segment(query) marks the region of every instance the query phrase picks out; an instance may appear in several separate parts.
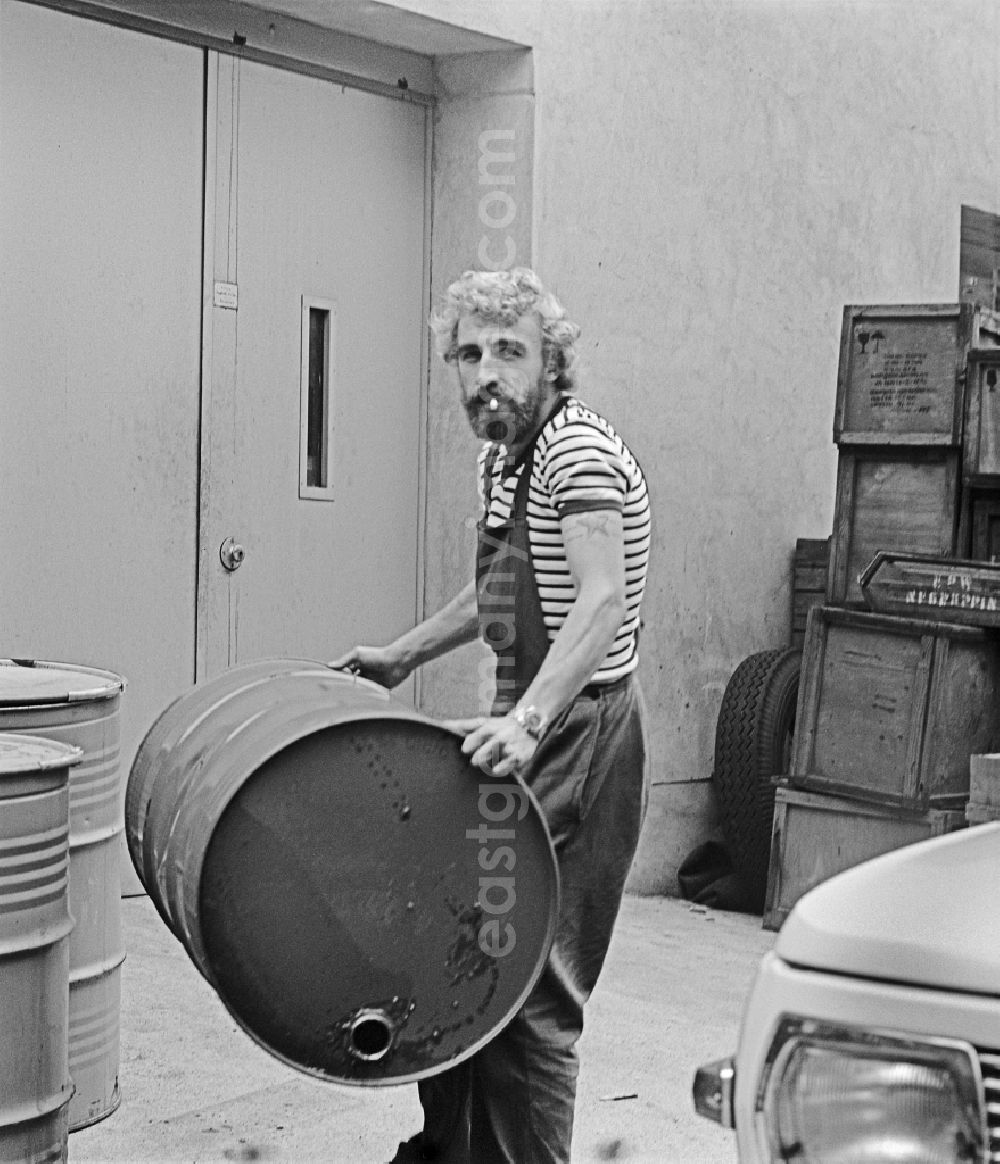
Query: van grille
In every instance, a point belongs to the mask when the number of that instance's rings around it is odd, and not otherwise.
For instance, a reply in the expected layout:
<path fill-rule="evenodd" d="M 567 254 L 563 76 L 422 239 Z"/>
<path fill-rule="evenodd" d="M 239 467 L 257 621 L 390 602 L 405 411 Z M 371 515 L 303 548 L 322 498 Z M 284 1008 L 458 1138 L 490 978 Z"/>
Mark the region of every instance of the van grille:
<path fill-rule="evenodd" d="M 987 1158 L 990 1164 L 1000 1164 L 1000 1052 L 978 1049 L 978 1053 L 984 1088 L 988 1129 L 988 1153 Z"/>

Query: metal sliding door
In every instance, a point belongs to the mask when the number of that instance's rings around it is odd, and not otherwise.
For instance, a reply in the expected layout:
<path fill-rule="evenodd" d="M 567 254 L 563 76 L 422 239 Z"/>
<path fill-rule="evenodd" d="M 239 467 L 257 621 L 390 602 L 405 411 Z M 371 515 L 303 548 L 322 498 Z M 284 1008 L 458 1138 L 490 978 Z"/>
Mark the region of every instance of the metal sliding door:
<path fill-rule="evenodd" d="M 207 676 L 235 663 L 270 656 L 328 658 L 359 640 L 380 642 L 411 625 L 417 610 L 425 323 L 426 109 L 227 56 L 212 55 L 209 73 L 209 151 L 200 582 L 198 614 L 199 673 Z"/>
<path fill-rule="evenodd" d="M 123 776 L 141 737 L 159 710 L 193 682 L 200 359 L 204 53 L 200 50 L 9 0 L 0 3 L 0 477 L 0 654 L 73 661 L 122 673 L 128 681 L 121 712 Z"/>
<path fill-rule="evenodd" d="M 115 671 L 129 680 L 121 708 L 123 781 L 141 737 L 162 709 L 196 680 L 238 662 L 265 656 L 330 657 L 358 640 L 381 641 L 412 624 L 419 602 L 426 303 L 427 115 L 426 108 L 13 0 L 0 1 L 0 474 L 0 657 L 52 658 Z M 126 860 L 125 885 L 139 887 Z"/>

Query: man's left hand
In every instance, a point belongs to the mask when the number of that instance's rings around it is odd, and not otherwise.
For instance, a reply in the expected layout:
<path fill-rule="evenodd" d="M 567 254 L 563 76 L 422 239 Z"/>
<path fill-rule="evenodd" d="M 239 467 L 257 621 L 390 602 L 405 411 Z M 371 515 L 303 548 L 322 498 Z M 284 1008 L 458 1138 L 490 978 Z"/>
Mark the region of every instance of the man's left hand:
<path fill-rule="evenodd" d="M 462 751 L 471 756 L 471 762 L 487 774 L 499 778 L 519 773 L 532 758 L 538 746 L 538 741 L 510 716 L 488 718 L 468 734 L 462 745 Z"/>

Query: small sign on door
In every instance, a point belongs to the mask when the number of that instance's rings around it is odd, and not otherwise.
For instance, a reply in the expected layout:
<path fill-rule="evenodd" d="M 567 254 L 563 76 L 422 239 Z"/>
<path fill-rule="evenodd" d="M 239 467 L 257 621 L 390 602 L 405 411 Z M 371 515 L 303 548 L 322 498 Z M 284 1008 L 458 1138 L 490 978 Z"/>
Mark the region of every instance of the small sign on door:
<path fill-rule="evenodd" d="M 237 310 L 237 284 L 215 281 L 214 286 L 213 304 L 219 308 Z"/>

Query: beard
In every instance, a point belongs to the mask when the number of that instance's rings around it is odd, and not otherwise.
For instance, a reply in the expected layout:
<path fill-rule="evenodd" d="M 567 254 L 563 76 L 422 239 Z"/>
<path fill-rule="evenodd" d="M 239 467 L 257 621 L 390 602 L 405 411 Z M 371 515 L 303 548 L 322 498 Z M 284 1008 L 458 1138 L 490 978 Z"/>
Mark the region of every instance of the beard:
<path fill-rule="evenodd" d="M 505 397 L 496 397 L 499 406 L 494 412 L 489 409 L 489 400 L 477 395 L 463 402 L 471 427 L 478 438 L 509 447 L 530 433 L 540 420 L 542 400 L 540 393 L 533 393 L 527 400 L 515 400 Z"/>

